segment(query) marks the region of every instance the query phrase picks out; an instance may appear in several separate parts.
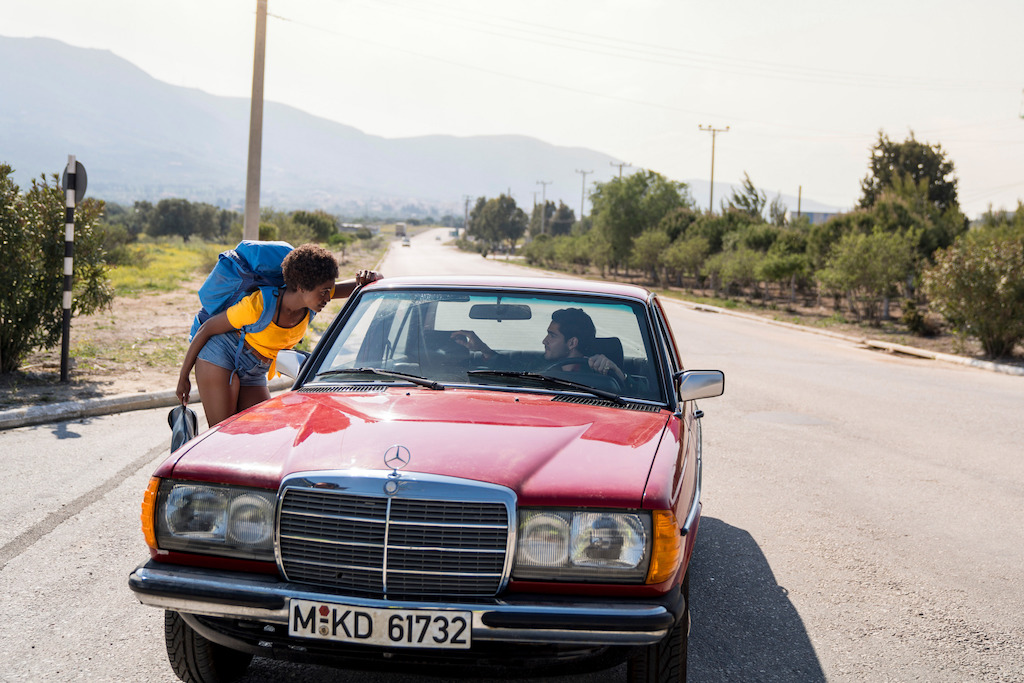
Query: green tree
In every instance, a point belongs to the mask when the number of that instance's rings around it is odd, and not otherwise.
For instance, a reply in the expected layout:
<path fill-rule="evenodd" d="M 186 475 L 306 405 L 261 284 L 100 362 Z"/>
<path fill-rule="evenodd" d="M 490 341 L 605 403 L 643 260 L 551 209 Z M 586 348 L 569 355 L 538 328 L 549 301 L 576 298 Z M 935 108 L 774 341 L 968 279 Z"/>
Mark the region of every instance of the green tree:
<path fill-rule="evenodd" d="M 616 266 L 628 263 L 633 247 L 633 240 L 645 230 L 656 227 L 670 212 L 681 207 L 694 206 L 685 184 L 670 180 L 652 171 L 644 170 L 622 178 L 615 178 L 605 183 L 597 183 L 591 195 L 594 227 L 610 245 L 611 265 Z"/>
<path fill-rule="evenodd" d="M 321 210 L 310 212 L 301 210 L 293 213 L 292 218 L 296 223 L 306 226 L 310 229 L 316 241 L 321 242 L 328 242 L 332 235 L 337 234 L 337 222 L 335 217 Z"/>
<path fill-rule="evenodd" d="M 741 189 L 734 189 L 726 208 L 735 209 L 744 213 L 756 222 L 764 222 L 764 211 L 767 204 L 766 194 L 756 188 L 745 171 Z"/>
<path fill-rule="evenodd" d="M 980 218 L 978 230 L 994 237 L 1024 239 L 1024 201 L 1018 201 L 1018 205 L 1014 213 L 1005 210 L 993 211 L 990 207 Z"/>
<path fill-rule="evenodd" d="M 769 222 L 778 227 L 785 227 L 788 223 L 787 214 L 788 208 L 782 199 L 781 194 L 777 194 L 769 206 L 768 210 Z"/>
<path fill-rule="evenodd" d="M 3 247 L 4 267 L 0 271 L 0 372 L 12 372 L 20 366 L 25 356 L 34 348 L 51 348 L 60 340 L 63 316 L 63 277 L 65 240 L 65 196 L 54 173 L 51 186 L 43 176 L 40 181 L 33 180 L 31 189 L 23 194 L 10 177 L 12 170 L 7 164 L 0 164 L 0 243 Z M 104 203 L 91 199 L 84 199 L 75 210 L 75 248 L 73 264 L 73 286 L 72 315 L 86 315 L 108 304 L 113 296 L 106 274 L 106 268 L 102 248 L 104 236 L 98 222 Z"/>
<path fill-rule="evenodd" d="M 832 217 L 823 223 L 811 225 L 808 231 L 806 252 L 810 261 L 812 268 L 816 271 L 826 267 L 828 259 L 836 244 L 846 235 L 852 233 L 868 234 L 873 228 L 874 222 L 869 210 L 856 210 L 851 212 Z"/>
<path fill-rule="evenodd" d="M 717 292 L 720 285 L 724 287 L 727 295 L 731 293 L 734 287 L 745 288 L 756 288 L 759 267 L 764 258 L 764 254 L 742 246 L 738 248 L 720 252 L 709 258 L 706 263 L 706 268 L 715 283 L 714 287 Z"/>
<path fill-rule="evenodd" d="M 759 278 L 766 281 L 789 285 L 791 302 L 795 302 L 796 298 L 797 282 L 810 273 L 810 263 L 807 253 L 807 239 L 805 235 L 795 229 L 781 229 L 768 250 L 765 258 L 760 265 Z"/>
<path fill-rule="evenodd" d="M 707 239 L 712 254 L 722 251 L 728 235 L 742 231 L 751 224 L 751 218 L 744 212 L 737 209 L 727 209 L 719 214 L 704 213 L 700 215 L 696 222 L 687 229 L 687 237 L 700 236 Z"/>
<path fill-rule="evenodd" d="M 682 237 L 687 235 L 687 231 L 699 220 L 700 214 L 695 208 L 688 206 L 683 206 L 674 209 L 667 213 L 658 224 L 658 228 L 668 234 L 673 243 Z"/>
<path fill-rule="evenodd" d="M 219 209 L 212 205 L 204 203 L 197 203 L 192 205 L 192 216 L 193 220 L 192 231 L 192 235 L 208 241 L 216 241 L 219 236 L 219 224 L 217 220 Z"/>
<path fill-rule="evenodd" d="M 883 300 L 905 281 L 913 269 L 915 260 L 915 246 L 920 236 L 913 230 L 892 233 L 876 230 L 869 234 L 855 232 L 844 235 L 834 247 L 826 267 L 818 271 L 817 276 L 825 287 L 845 295 L 850 308 L 859 320 L 866 319 L 873 324 L 880 324 Z"/>
<path fill-rule="evenodd" d="M 259 240 L 277 240 L 284 241 L 296 246 L 315 241 L 313 229 L 308 225 L 295 220 L 291 213 L 277 210 L 272 207 L 262 207 L 260 213 Z"/>
<path fill-rule="evenodd" d="M 552 215 L 548 224 L 549 233 L 553 235 L 567 235 L 571 232 L 575 219 L 574 211 L 563 202 L 559 201 L 559 205 Z"/>
<path fill-rule="evenodd" d="M 710 253 L 710 247 L 707 239 L 701 236 L 696 236 L 674 241 L 665 253 L 664 260 L 666 268 L 676 274 L 678 284 L 682 286 L 682 277 L 689 275 L 698 280 L 702 277 L 704 265 Z"/>
<path fill-rule="evenodd" d="M 575 272 L 583 272 L 591 261 L 591 251 L 590 247 L 591 239 L 587 236 L 579 236 L 563 235 L 552 238 L 554 247 L 553 256 L 559 265 L 568 266 Z"/>
<path fill-rule="evenodd" d="M 892 185 L 882 191 L 870 210 L 875 227 L 887 232 L 905 231 L 909 229 L 915 229 L 921 237 L 916 249 L 922 261 L 929 260 L 937 249 L 948 247 L 966 230 L 967 222 L 955 203 L 945 208 L 930 199 L 927 179 L 915 181 L 908 175 L 893 177 Z"/>
<path fill-rule="evenodd" d="M 471 217 L 469 234 L 477 239 L 492 245 L 507 243 L 510 249 L 514 253 L 516 243 L 525 233 L 528 221 L 526 215 L 516 204 L 513 198 L 504 194 L 496 198 L 489 199 L 474 209 L 475 215 Z"/>
<path fill-rule="evenodd" d="M 183 199 L 161 199 L 153 209 L 147 225 L 147 233 L 153 237 L 161 237 L 178 236 L 187 242 L 193 234 L 195 223 L 194 211 L 190 201 Z"/>
<path fill-rule="evenodd" d="M 551 201 L 546 201 L 542 204 L 535 204 L 531 213 L 528 226 L 529 232 L 531 236 L 536 236 L 544 234 L 551 234 L 551 222 L 556 210 L 555 204 Z"/>
<path fill-rule="evenodd" d="M 915 185 L 923 180 L 927 184 L 927 199 L 936 206 L 941 213 L 958 206 L 957 189 L 958 182 L 953 162 L 947 158 L 940 144 L 931 145 L 917 141 L 912 131 L 907 141 L 896 142 L 888 138 L 883 131 L 879 131 L 878 140 L 872 148 L 869 164 L 870 173 L 861 181 L 862 197 L 859 204 L 861 208 L 872 208 L 886 189 L 894 187 L 898 179 L 908 176 Z"/>
<path fill-rule="evenodd" d="M 466 227 L 466 236 L 475 237 L 480 225 L 483 210 L 487 202 L 487 197 L 481 196 L 476 199 L 475 203 L 468 216 L 468 221 Z"/>
<path fill-rule="evenodd" d="M 663 264 L 663 258 L 670 244 L 670 239 L 667 233 L 657 228 L 652 228 L 645 231 L 635 238 L 631 258 L 631 265 L 638 269 L 647 271 L 655 285 L 660 284 L 659 272 Z"/>
<path fill-rule="evenodd" d="M 965 236 L 953 246 L 937 253 L 935 265 L 924 273 L 925 289 L 933 304 L 955 330 L 978 338 L 987 355 L 996 358 L 1011 354 L 1016 344 L 1024 340 L 1024 240 L 1018 237 L 1007 237 L 994 233 Z"/>

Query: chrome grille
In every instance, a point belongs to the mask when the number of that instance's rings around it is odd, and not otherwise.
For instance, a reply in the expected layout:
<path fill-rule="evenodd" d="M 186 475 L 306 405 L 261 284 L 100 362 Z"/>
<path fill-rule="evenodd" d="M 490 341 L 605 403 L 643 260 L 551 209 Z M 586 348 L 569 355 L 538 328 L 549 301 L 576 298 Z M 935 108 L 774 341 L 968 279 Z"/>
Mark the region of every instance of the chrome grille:
<path fill-rule="evenodd" d="M 465 596 L 493 596 L 500 590 L 506 573 L 510 520 L 514 507 L 500 497 L 490 500 L 465 500 L 489 496 L 465 495 L 468 484 L 460 483 L 453 492 L 433 484 L 423 485 L 403 479 L 401 493 L 390 498 L 383 494 L 382 478 L 370 478 L 371 485 L 351 486 L 352 482 L 327 488 L 284 486 L 279 521 L 279 550 L 282 569 L 290 581 L 310 583 L 356 593 L 396 597 Z M 445 499 L 436 499 L 438 493 L 457 494 L 445 495 Z M 353 487 L 367 492 L 352 492 Z"/>

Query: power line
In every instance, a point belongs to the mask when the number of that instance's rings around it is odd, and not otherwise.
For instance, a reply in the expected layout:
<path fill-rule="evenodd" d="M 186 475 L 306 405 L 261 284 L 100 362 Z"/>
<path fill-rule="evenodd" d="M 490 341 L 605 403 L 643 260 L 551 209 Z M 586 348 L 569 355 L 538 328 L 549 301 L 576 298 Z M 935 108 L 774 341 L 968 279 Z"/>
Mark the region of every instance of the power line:
<path fill-rule="evenodd" d="M 400 7 L 405 11 L 419 12 L 426 21 L 459 28 L 467 27 L 477 33 L 586 53 L 671 66 L 708 70 L 741 75 L 811 83 L 883 88 L 901 88 L 914 87 L 945 90 L 951 89 L 970 90 L 1006 88 L 1006 82 L 958 81 L 845 71 L 809 66 L 767 62 L 763 60 L 745 59 L 649 44 L 610 36 L 554 27 L 507 17 L 495 18 L 491 15 L 477 15 L 485 18 L 474 18 L 463 10 L 450 10 L 445 6 L 418 0 L 413 5 L 393 0 L 375 0 L 371 4 Z"/>
<path fill-rule="evenodd" d="M 408 54 L 415 57 L 512 80 L 566 92 L 646 107 L 710 118 L 728 118 L 738 122 L 752 124 L 745 135 L 759 135 L 753 128 L 758 125 L 775 128 L 817 131 L 821 136 L 780 136 L 765 132 L 764 136 L 777 139 L 819 139 L 823 136 L 830 139 L 863 139 L 866 135 L 823 130 L 776 122 L 762 121 L 727 115 L 720 113 L 694 110 L 666 104 L 636 99 L 613 94 L 606 91 L 590 90 L 517 75 L 483 67 L 478 64 L 466 63 L 366 38 L 365 35 L 352 34 L 325 27 L 283 17 L 276 17 L 293 25 L 344 38 L 349 42 L 358 42 L 377 47 L 387 51 Z"/>

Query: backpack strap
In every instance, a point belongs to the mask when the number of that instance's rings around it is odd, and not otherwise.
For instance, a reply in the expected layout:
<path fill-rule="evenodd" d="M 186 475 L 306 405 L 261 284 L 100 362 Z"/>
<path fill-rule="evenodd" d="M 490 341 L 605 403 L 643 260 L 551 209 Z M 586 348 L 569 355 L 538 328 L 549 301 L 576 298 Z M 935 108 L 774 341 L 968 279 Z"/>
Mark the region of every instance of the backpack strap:
<path fill-rule="evenodd" d="M 236 372 L 231 373 L 229 380 L 230 384 L 240 365 L 240 358 L 244 348 L 246 334 L 259 332 L 267 328 L 274 319 L 281 304 L 281 296 L 284 291 L 285 287 L 262 287 L 258 290 L 262 293 L 263 306 L 260 316 L 256 321 L 241 328 L 235 356 L 235 366 Z M 307 309 L 310 321 L 315 317 L 315 311 Z"/>
<path fill-rule="evenodd" d="M 240 328 L 240 332 L 234 360 L 235 370 L 229 379 L 229 386 L 240 365 L 240 360 L 244 347 L 246 334 L 259 332 L 267 328 L 274 318 L 276 310 L 280 304 L 280 294 L 284 288 L 272 287 L 259 287 L 262 296 L 263 306 L 259 318 L 254 322 Z"/>

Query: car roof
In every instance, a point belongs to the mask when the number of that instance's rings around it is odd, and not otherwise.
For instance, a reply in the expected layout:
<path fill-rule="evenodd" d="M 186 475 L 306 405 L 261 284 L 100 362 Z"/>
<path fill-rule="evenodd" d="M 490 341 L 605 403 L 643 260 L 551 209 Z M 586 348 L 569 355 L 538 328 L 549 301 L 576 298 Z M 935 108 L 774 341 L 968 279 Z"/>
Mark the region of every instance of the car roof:
<path fill-rule="evenodd" d="M 383 288 L 392 289 L 434 287 L 464 289 L 491 289 L 533 291 L 550 291 L 604 295 L 631 298 L 645 302 L 651 297 L 651 292 L 643 287 L 623 283 L 577 279 L 545 277 L 479 276 L 424 276 L 387 277 L 367 286 L 375 289 Z"/>

